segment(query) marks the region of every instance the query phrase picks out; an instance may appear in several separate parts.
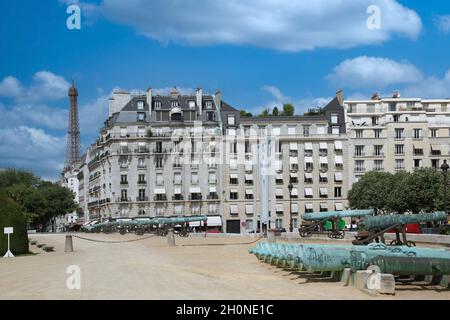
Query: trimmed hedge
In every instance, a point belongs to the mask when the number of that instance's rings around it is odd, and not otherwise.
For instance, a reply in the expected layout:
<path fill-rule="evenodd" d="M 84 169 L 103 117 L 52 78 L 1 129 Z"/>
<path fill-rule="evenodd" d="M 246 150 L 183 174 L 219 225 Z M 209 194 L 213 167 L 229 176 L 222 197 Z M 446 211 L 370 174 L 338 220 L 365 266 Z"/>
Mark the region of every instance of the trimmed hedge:
<path fill-rule="evenodd" d="M 7 236 L 3 232 L 5 227 L 14 227 L 14 233 L 10 236 L 11 244 L 11 251 L 14 255 L 18 254 L 29 253 L 29 242 L 26 227 L 26 222 L 20 207 L 17 203 L 6 195 L 0 193 L 0 256 L 3 257 L 7 250 L 8 241 Z"/>

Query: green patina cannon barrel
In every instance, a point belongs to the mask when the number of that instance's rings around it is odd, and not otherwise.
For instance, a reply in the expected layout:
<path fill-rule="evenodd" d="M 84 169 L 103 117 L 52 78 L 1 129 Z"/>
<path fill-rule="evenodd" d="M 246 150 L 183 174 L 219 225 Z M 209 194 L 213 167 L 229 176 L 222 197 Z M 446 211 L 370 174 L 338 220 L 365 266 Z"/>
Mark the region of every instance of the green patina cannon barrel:
<path fill-rule="evenodd" d="M 207 221 L 208 217 L 206 216 L 186 216 L 182 217 L 167 217 L 151 218 L 147 220 L 118 220 L 105 222 L 96 224 L 92 226 L 89 226 L 83 229 L 90 231 L 100 231 L 105 230 L 112 231 L 118 229 L 130 228 L 128 229 L 136 228 L 142 228 L 147 226 L 168 225 L 166 226 L 187 223 L 197 221 Z"/>
<path fill-rule="evenodd" d="M 436 212 L 432 213 L 419 214 L 397 215 L 373 216 L 367 216 L 358 224 L 367 230 L 373 230 L 377 229 L 381 230 L 397 224 L 406 224 L 426 222 L 445 221 L 447 220 L 447 214 L 444 212 Z"/>
<path fill-rule="evenodd" d="M 343 248 L 327 246 L 319 247 L 311 247 L 304 250 L 303 257 L 303 267 L 310 272 L 325 271 L 341 271 L 345 268 L 351 267 L 355 270 L 362 270 L 367 268 L 370 264 L 371 259 L 380 256 L 387 257 L 391 256 L 412 257 L 421 257 L 433 259 L 448 259 L 450 262 L 450 251 L 443 249 L 415 248 L 405 246 L 395 247 L 391 247 L 381 244 L 374 243 L 364 247 L 354 246 Z"/>
<path fill-rule="evenodd" d="M 170 217 L 164 218 L 166 217 L 157 218 L 153 219 L 159 224 L 166 224 L 168 225 L 185 223 L 192 222 L 203 221 L 207 221 L 208 217 L 206 216 L 186 216 L 184 217 Z"/>
<path fill-rule="evenodd" d="M 397 275 L 441 275 L 450 274 L 450 251 L 446 249 L 440 249 L 422 248 L 402 246 L 392 247 L 381 244 L 374 243 L 364 247 L 348 245 L 333 245 L 313 244 L 309 245 L 299 244 L 258 243 L 255 247 L 249 250 L 250 253 L 254 254 L 262 261 L 281 267 L 286 267 L 295 268 L 301 271 L 316 272 L 343 271 L 344 268 L 352 268 L 353 271 L 366 269 L 372 265 L 376 265 L 380 267 L 381 272 Z"/>
<path fill-rule="evenodd" d="M 328 219 L 341 218 L 352 217 L 369 216 L 374 214 L 374 210 L 372 209 L 369 209 L 365 210 L 357 210 L 337 211 L 321 212 L 305 213 L 301 215 L 301 219 L 308 221 L 314 221 Z"/>
<path fill-rule="evenodd" d="M 396 256 L 377 256 L 367 261 L 372 265 L 377 265 L 382 273 L 387 273 L 395 275 L 437 275 L 441 276 L 450 274 L 450 259 L 440 258 L 418 257 Z"/>

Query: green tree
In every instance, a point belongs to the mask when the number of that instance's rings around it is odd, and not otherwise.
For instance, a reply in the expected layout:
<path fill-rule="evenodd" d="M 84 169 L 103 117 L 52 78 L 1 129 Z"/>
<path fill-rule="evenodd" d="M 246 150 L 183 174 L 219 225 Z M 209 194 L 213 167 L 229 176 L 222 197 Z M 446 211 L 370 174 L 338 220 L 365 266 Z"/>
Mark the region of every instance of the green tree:
<path fill-rule="evenodd" d="M 77 207 L 77 205 L 74 201 L 75 194 L 68 188 L 62 187 L 55 183 L 45 182 L 37 189 L 42 198 L 40 198 L 38 194 L 31 202 L 33 206 L 32 210 L 38 213 L 38 216 L 35 222 L 44 223 L 50 220 L 53 221 L 56 217 L 61 216 L 74 211 Z"/>
<path fill-rule="evenodd" d="M 270 111 L 269 108 L 265 108 L 261 113 L 260 116 L 264 116 L 266 117 L 270 115 Z"/>
<path fill-rule="evenodd" d="M 348 194 L 349 206 L 354 209 L 368 209 L 372 208 L 376 210 L 377 214 L 386 214 L 389 210 L 387 199 L 390 193 L 393 182 L 393 176 L 389 173 L 372 171 L 367 173 L 357 182 L 353 184 L 351 189 Z"/>
<path fill-rule="evenodd" d="M 279 112 L 278 107 L 275 106 L 272 111 L 272 115 L 274 116 L 278 116 L 279 114 Z"/>
<path fill-rule="evenodd" d="M 443 178 L 441 173 L 431 168 L 421 168 L 423 169 L 416 170 L 408 175 L 406 180 L 402 188 L 403 193 L 405 194 L 408 210 L 413 213 L 427 212 L 431 212 L 439 209 L 443 191 L 442 187 L 443 185 Z"/>
<path fill-rule="evenodd" d="M 4 255 L 7 250 L 7 236 L 3 234 L 3 227 L 14 227 L 14 233 L 10 236 L 11 244 L 11 250 L 14 255 L 18 254 L 29 253 L 28 237 L 26 227 L 26 222 L 23 214 L 22 214 L 20 205 L 4 193 L 0 193 L 0 231 L 1 229 L 0 238 L 0 255 Z"/>
<path fill-rule="evenodd" d="M 243 117 L 251 117 L 253 116 L 252 113 L 248 112 L 245 110 L 240 110 L 240 116 Z"/>
<path fill-rule="evenodd" d="M 282 114 L 284 116 L 293 116 L 295 112 L 295 107 L 290 103 L 286 103 L 283 105 L 283 109 Z"/>
<path fill-rule="evenodd" d="M 7 169 L 3 170 L 0 170 L 0 190 L 10 187 L 16 184 L 21 184 L 27 186 L 37 186 L 40 182 L 41 179 L 35 176 L 32 172 L 28 171 L 12 169 Z"/>

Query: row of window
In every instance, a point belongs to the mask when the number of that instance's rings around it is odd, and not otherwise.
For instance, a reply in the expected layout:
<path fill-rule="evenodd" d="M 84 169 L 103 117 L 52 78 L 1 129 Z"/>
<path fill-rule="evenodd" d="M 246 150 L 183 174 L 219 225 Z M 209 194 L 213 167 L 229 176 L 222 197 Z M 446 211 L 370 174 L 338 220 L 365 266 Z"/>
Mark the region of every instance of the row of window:
<path fill-rule="evenodd" d="M 395 128 L 395 131 L 394 138 L 399 140 L 401 139 L 405 139 L 405 129 L 401 128 Z M 410 136 L 414 139 L 422 139 L 423 137 L 423 130 L 421 129 L 417 129 L 417 128 L 412 130 L 412 136 Z M 439 129 L 433 128 L 434 129 L 429 129 L 429 137 L 432 138 L 438 138 L 439 136 Z M 364 138 L 363 131 L 365 130 L 361 129 L 355 129 L 355 138 L 359 139 Z M 381 134 L 383 129 L 373 129 L 373 138 L 381 138 Z M 450 135 L 450 128 L 449 130 L 449 137 Z"/>
<path fill-rule="evenodd" d="M 365 165 L 366 161 L 364 160 L 356 160 L 355 163 L 355 171 L 358 172 L 362 172 L 366 171 L 366 169 Z M 374 160 L 373 163 L 373 170 L 378 171 L 384 171 L 384 161 L 382 160 Z M 395 170 L 405 170 L 405 160 L 403 159 L 395 159 Z M 413 167 L 417 169 L 423 167 L 423 160 L 421 159 L 413 159 Z M 439 159 L 431 159 L 431 164 L 432 168 L 437 169 L 439 169 L 440 162 Z"/>
<path fill-rule="evenodd" d="M 313 188 L 309 187 L 304 187 L 304 198 L 314 198 Z M 328 198 L 329 196 L 327 187 L 321 187 L 318 189 L 320 198 Z M 229 200 L 239 200 L 239 192 L 235 189 L 231 189 L 229 195 Z M 338 186 L 334 188 L 334 198 L 342 198 L 342 187 Z M 250 200 L 254 199 L 253 189 L 245 189 L 245 199 Z M 283 189 L 277 188 L 275 191 L 275 198 L 280 200 L 284 199 Z M 290 196 L 293 199 L 298 199 L 299 197 L 298 188 L 293 188 L 290 195 L 288 195 L 288 200 Z"/>
<path fill-rule="evenodd" d="M 292 203 L 287 210 L 284 209 L 284 205 L 281 203 L 275 203 L 275 212 L 277 215 L 291 212 L 294 214 L 299 214 L 299 203 Z M 332 208 L 326 203 L 320 203 L 319 207 L 320 212 L 326 212 L 330 210 L 341 211 L 344 209 L 342 203 L 335 203 Z M 239 215 L 239 210 L 238 212 L 239 206 L 236 204 L 231 204 L 229 207 L 229 211 L 230 215 Z M 245 214 L 250 214 L 250 215 L 254 213 L 254 204 L 245 204 Z M 304 211 L 307 213 L 313 212 L 313 203 L 304 203 Z"/>

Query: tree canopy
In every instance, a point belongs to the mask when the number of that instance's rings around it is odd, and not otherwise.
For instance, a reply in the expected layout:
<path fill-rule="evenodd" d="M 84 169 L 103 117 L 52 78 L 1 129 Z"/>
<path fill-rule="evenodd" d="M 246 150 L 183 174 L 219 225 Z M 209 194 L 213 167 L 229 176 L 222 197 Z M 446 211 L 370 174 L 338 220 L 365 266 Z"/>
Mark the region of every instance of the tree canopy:
<path fill-rule="evenodd" d="M 290 103 L 285 103 L 283 106 L 283 110 L 281 114 L 281 115 L 286 116 L 293 116 L 295 112 L 295 107 Z"/>
<path fill-rule="evenodd" d="M 397 214 L 428 212 L 444 209 L 443 201 L 444 197 L 443 186 L 443 177 L 440 172 L 430 168 L 424 168 L 410 172 L 400 171 L 394 174 L 382 172 L 370 172 L 364 175 L 358 182 L 354 183 L 348 194 L 349 204 L 351 208 L 365 209 L 372 208 L 376 209 L 378 214 L 399 213 Z"/>
<path fill-rule="evenodd" d="M 20 211 L 27 223 L 45 223 L 51 219 L 58 216 L 64 215 L 75 210 L 78 207 L 74 200 L 74 193 L 67 188 L 63 187 L 56 183 L 45 181 L 30 172 L 12 169 L 7 169 L 0 172 L 0 192 L 3 193 L 20 206 Z"/>

